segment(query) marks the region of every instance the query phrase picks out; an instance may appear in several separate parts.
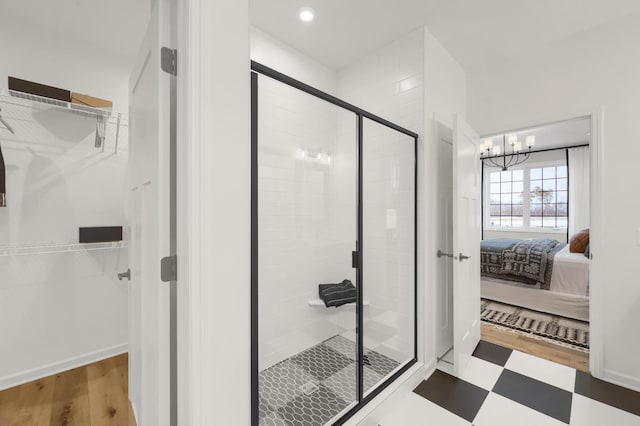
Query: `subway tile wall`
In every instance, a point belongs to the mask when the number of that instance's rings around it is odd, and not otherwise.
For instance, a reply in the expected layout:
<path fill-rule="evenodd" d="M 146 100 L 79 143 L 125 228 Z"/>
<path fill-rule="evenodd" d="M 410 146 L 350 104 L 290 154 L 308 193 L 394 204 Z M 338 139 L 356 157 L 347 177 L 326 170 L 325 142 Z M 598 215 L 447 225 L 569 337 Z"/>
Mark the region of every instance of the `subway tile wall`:
<path fill-rule="evenodd" d="M 308 303 L 318 299 L 318 283 L 336 283 L 348 278 L 355 283 L 355 274 L 351 266 L 351 252 L 354 248 L 356 232 L 355 189 L 355 115 L 328 103 L 261 75 L 259 82 L 259 271 L 259 283 L 260 371 L 270 366 L 338 334 L 355 329 L 355 312 L 351 307 L 328 308 Z M 351 132 L 338 130 L 337 122 L 352 120 Z"/>
<path fill-rule="evenodd" d="M 348 279 L 355 283 L 355 273 L 351 266 L 351 251 L 355 249 L 356 231 L 356 115 L 262 76 L 259 82 L 260 121 L 259 134 L 259 326 L 260 330 L 259 369 L 264 369 L 337 334 L 353 339 L 355 335 L 355 309 L 351 306 L 332 308 L 309 305 L 309 301 L 318 298 L 317 284 Z M 364 130 L 368 137 L 365 155 L 365 249 L 366 284 L 364 298 L 371 304 L 365 307 L 365 345 L 401 362 L 413 355 L 413 149 L 407 149 L 410 138 L 368 122 Z M 420 134 L 423 120 L 423 30 L 418 30 L 375 52 L 337 73 L 337 96 Z M 266 63 L 279 71 L 295 70 L 293 77 L 303 81 L 314 81 L 313 68 L 299 65 L 310 61 L 292 50 L 285 54 L 279 53 L 276 57 L 287 58 L 287 64 Z M 277 55 L 262 55 L 262 63 Z"/>
<path fill-rule="evenodd" d="M 365 119 L 363 132 L 364 140 L 363 200 L 364 206 L 364 274 L 363 278 L 364 296 L 371 304 L 365 311 L 364 339 L 375 337 L 378 323 L 392 327 L 395 337 L 382 342 L 377 351 L 394 354 L 393 358 L 401 362 L 413 357 L 414 339 L 413 305 L 414 301 L 414 260 L 413 253 L 415 238 L 414 213 L 414 154 L 411 138 Z M 424 104 L 423 100 L 424 34 L 423 29 L 418 29 L 338 72 L 338 96 L 349 102 L 419 134 L 423 133 Z"/>

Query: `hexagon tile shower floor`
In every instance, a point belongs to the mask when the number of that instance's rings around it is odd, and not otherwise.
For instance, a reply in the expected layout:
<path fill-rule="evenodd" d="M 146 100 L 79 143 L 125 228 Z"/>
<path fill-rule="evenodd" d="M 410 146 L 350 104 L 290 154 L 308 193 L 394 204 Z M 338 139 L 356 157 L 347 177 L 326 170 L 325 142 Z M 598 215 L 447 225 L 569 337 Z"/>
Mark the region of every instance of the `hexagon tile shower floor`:
<path fill-rule="evenodd" d="M 260 413 L 260 426 L 321 426 L 325 424 L 357 399 L 356 388 L 357 380 L 356 345 L 354 341 L 339 335 L 331 338 L 262 371 L 259 375 Z M 400 365 L 397 361 L 365 347 L 364 352 L 364 391 L 373 387 Z"/>

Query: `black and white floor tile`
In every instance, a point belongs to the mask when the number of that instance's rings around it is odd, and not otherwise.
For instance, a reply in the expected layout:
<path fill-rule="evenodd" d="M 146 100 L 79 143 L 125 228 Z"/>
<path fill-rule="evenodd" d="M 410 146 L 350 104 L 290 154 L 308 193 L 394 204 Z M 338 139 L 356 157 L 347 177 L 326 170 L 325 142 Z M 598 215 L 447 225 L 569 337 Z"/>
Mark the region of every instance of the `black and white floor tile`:
<path fill-rule="evenodd" d="M 479 426 L 560 426 L 564 425 L 583 426 L 640 426 L 640 393 L 629 390 L 594 378 L 590 375 L 559 364 L 486 342 L 481 341 L 463 376 L 458 378 L 437 370 L 400 403 L 393 411 L 380 422 L 380 426 L 411 426 L 415 425 L 462 426 L 474 425 Z"/>

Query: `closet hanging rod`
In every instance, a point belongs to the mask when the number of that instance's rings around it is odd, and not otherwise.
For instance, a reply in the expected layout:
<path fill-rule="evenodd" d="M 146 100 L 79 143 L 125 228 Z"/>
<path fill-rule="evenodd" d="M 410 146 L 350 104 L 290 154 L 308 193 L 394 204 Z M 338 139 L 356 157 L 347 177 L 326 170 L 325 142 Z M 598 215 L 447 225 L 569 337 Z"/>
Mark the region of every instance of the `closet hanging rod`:
<path fill-rule="evenodd" d="M 2 116 L 1 113 L 1 108 L 0 111 L 0 123 L 1 123 L 5 126 L 7 130 L 13 134 L 15 134 L 15 132 L 11 126 L 6 121 Z"/>

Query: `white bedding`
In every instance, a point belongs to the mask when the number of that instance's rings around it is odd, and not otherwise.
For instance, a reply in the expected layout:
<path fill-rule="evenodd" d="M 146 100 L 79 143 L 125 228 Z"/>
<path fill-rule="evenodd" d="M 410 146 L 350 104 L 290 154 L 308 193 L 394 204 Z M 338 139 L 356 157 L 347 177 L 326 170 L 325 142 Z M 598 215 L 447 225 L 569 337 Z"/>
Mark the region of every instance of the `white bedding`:
<path fill-rule="evenodd" d="M 528 285 L 512 281 L 486 277 L 481 277 L 481 296 L 485 298 L 531 309 L 586 321 L 589 319 L 589 301 L 588 294 L 589 260 L 582 254 L 569 252 L 568 245 L 555 255 L 550 287 L 549 291 L 544 290 Z"/>
<path fill-rule="evenodd" d="M 584 296 L 588 296 L 589 271 L 589 259 L 585 257 L 583 253 L 571 253 L 569 250 L 569 245 L 567 245 L 555 255 L 550 286 L 550 291 L 579 295 Z"/>

